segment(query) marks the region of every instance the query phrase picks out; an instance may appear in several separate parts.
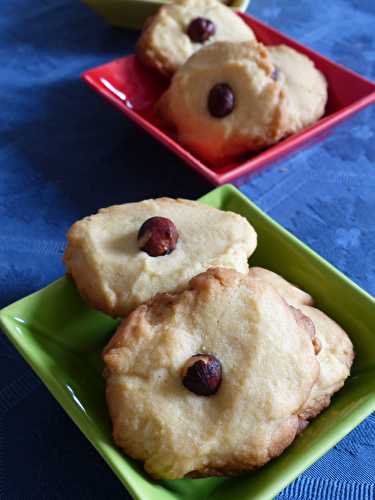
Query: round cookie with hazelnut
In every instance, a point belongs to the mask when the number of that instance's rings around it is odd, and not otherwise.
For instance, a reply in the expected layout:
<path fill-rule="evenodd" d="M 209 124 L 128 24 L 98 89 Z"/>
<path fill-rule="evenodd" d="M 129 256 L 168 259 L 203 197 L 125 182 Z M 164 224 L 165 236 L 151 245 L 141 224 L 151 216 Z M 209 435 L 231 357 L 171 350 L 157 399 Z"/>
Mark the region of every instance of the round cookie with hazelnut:
<path fill-rule="evenodd" d="M 185 62 L 192 54 L 208 44 L 218 41 L 229 41 L 238 42 L 256 40 L 253 32 L 241 18 L 225 5 L 217 0 L 179 0 L 161 7 L 157 14 L 147 21 L 137 44 L 137 55 L 144 64 L 155 69 L 168 77 L 172 76 Z"/>
<path fill-rule="evenodd" d="M 310 332 L 296 318 L 290 307 L 270 285 L 230 269 L 213 268 L 192 279 L 187 290 L 176 294 L 160 294 L 135 310 L 122 323 L 104 351 L 107 402 L 112 420 L 114 441 L 130 456 L 143 462 L 147 472 L 156 478 L 170 479 L 235 474 L 260 467 L 279 454 L 293 441 L 304 425 L 298 414 L 319 374 L 319 368 Z"/>
<path fill-rule="evenodd" d="M 287 114 L 285 96 L 282 86 L 274 77 L 274 66 L 264 45 L 254 42 L 241 43 L 217 42 L 201 49 L 188 60 L 175 74 L 167 91 L 163 94 L 156 107 L 166 127 L 175 130 L 178 141 L 210 164 L 218 164 L 232 159 L 248 151 L 260 149 L 276 142 L 285 135 Z"/>
<path fill-rule="evenodd" d="M 114 206 L 102 209 L 96 214 L 76 222 L 68 232 L 68 243 L 64 257 L 67 270 L 74 280 L 82 296 L 90 306 L 113 316 L 124 316 L 140 304 L 161 292 L 173 292 L 183 290 L 193 276 L 214 266 L 221 266 L 247 273 L 248 267 L 247 259 L 255 250 L 257 238 L 254 230 L 245 218 L 232 212 L 219 210 L 194 201 L 166 198 L 145 201 Z"/>

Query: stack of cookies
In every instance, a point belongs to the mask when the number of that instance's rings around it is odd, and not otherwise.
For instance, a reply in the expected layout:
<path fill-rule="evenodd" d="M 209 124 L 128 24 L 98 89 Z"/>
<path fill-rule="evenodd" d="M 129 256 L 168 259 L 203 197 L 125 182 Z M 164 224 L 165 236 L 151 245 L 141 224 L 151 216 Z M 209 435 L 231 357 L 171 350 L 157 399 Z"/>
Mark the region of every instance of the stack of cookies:
<path fill-rule="evenodd" d="M 143 63 L 171 79 L 170 86 L 157 104 L 157 110 L 166 126 L 175 132 L 179 141 L 203 159 L 212 164 L 218 164 L 235 158 L 244 153 L 261 149 L 303 129 L 317 121 L 324 113 L 327 100 L 327 81 L 309 58 L 285 45 L 265 46 L 257 41 L 252 29 L 229 8 L 217 0 L 179 0 L 174 3 L 163 6 L 155 16 L 147 21 L 137 45 L 137 55 Z"/>
<path fill-rule="evenodd" d="M 248 259 L 257 246 L 257 233 L 246 219 L 237 214 L 208 207 L 192 201 L 162 198 L 106 208 L 74 224 L 68 234 L 68 245 L 63 259 L 82 296 L 90 306 L 123 320 L 104 351 L 107 402 L 113 425 L 114 442 L 133 458 L 142 461 L 147 472 L 155 478 L 169 479 L 236 474 L 258 468 L 283 452 L 314 417 L 330 404 L 331 396 L 340 389 L 349 375 L 354 356 L 352 343 L 340 326 L 314 306 L 313 298 L 275 273 L 259 267 L 248 267 Z"/>

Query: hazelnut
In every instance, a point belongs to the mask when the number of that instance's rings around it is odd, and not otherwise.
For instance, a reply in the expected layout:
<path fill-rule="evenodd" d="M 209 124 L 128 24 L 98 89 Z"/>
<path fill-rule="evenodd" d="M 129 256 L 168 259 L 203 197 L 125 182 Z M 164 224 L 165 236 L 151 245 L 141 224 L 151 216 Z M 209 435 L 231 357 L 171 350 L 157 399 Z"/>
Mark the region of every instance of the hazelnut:
<path fill-rule="evenodd" d="M 199 353 L 188 359 L 182 370 L 182 381 L 184 386 L 190 391 L 198 395 L 205 396 L 214 395 L 218 390 L 220 386 L 222 378 L 222 369 L 220 361 L 213 355 Z"/>
<path fill-rule="evenodd" d="M 191 21 L 187 29 L 187 33 L 189 37 L 193 42 L 198 43 L 204 43 L 216 33 L 216 27 L 214 23 L 210 20 L 202 17 L 197 17 Z"/>
<path fill-rule="evenodd" d="M 179 236 L 176 227 L 172 221 L 168 218 L 155 216 L 148 219 L 144 222 L 140 228 L 137 236 L 139 248 L 150 256 L 155 257 L 166 255 L 172 252 L 176 247 Z"/>
<path fill-rule="evenodd" d="M 209 93 L 207 107 L 208 105 L 208 110 L 211 115 L 216 118 L 222 118 L 230 114 L 233 110 L 235 106 L 235 97 L 234 93 L 232 89 L 228 84 L 224 83 L 218 83 L 212 87 Z"/>
<path fill-rule="evenodd" d="M 315 354 L 319 354 L 321 348 L 321 344 L 316 334 L 316 330 L 313 321 L 300 310 L 292 306 L 289 306 L 293 313 L 296 321 L 298 325 L 305 329 L 309 334 L 311 338 L 315 353 Z"/>

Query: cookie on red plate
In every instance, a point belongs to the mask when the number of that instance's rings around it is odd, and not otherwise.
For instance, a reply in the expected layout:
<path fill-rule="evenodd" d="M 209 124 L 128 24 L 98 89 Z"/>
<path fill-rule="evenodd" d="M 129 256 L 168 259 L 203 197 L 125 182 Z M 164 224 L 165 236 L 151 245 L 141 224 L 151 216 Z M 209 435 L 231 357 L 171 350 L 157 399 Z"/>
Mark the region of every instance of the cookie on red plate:
<path fill-rule="evenodd" d="M 217 0 L 180 0 L 161 7 L 157 14 L 147 21 L 137 45 L 137 54 L 144 64 L 153 68 L 168 77 L 173 75 L 178 68 L 182 66 L 189 57 L 204 46 L 217 41 L 231 41 L 236 42 L 254 40 L 255 37 L 250 27 L 236 14 L 228 7 Z"/>

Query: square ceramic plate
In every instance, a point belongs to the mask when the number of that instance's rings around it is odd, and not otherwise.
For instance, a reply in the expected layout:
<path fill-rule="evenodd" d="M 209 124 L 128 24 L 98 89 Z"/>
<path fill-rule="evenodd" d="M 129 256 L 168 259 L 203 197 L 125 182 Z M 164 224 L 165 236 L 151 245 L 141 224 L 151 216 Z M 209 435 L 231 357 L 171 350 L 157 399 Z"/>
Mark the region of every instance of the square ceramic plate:
<path fill-rule="evenodd" d="M 375 84 L 355 73 L 335 63 L 289 38 L 272 28 L 248 15 L 240 14 L 243 19 L 254 31 L 258 39 L 266 45 L 285 44 L 309 56 L 328 79 L 329 92 L 327 108 L 324 117 L 315 124 L 296 134 L 260 152 L 247 154 L 239 160 L 217 167 L 205 163 L 178 143 L 170 132 L 164 129 L 153 111 L 155 103 L 168 85 L 168 81 L 158 76 L 155 72 L 142 66 L 133 55 L 119 59 L 99 67 L 86 71 L 81 77 L 95 90 L 141 127 L 184 160 L 191 167 L 217 186 L 253 172 L 271 163 L 313 141 L 320 139 L 334 126 L 375 101 Z"/>
<path fill-rule="evenodd" d="M 319 306 L 339 322 L 349 333 L 354 343 L 357 355 L 352 374 L 345 386 L 334 398 L 331 406 L 313 422 L 283 455 L 256 472 L 235 478 L 214 478 L 198 480 L 152 481 L 135 462 L 120 453 L 112 443 L 110 425 L 105 405 L 100 352 L 113 333 L 116 321 L 85 306 L 71 281 L 64 277 L 44 289 L 9 306 L 0 312 L 0 319 L 4 331 L 66 411 L 111 467 L 132 495 L 137 499 L 152 500 L 214 499 L 219 500 L 270 499 L 335 444 L 375 409 L 375 300 L 266 215 L 232 186 L 224 186 L 207 194 L 200 201 L 211 206 L 236 212 L 246 217 L 254 225 L 259 237 L 258 247 L 251 259 L 251 265 L 262 265 L 280 273 L 293 282 L 300 285 L 315 297 Z"/>

